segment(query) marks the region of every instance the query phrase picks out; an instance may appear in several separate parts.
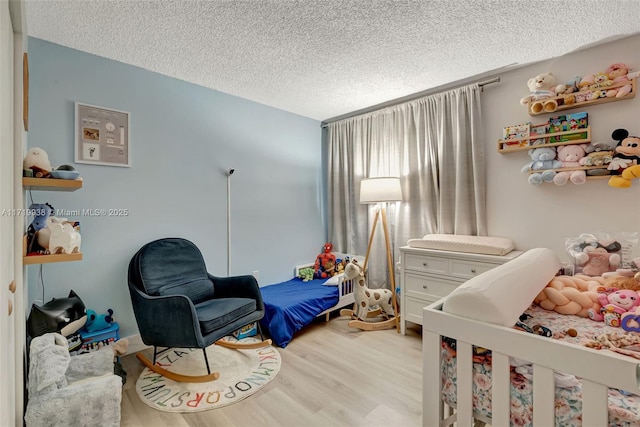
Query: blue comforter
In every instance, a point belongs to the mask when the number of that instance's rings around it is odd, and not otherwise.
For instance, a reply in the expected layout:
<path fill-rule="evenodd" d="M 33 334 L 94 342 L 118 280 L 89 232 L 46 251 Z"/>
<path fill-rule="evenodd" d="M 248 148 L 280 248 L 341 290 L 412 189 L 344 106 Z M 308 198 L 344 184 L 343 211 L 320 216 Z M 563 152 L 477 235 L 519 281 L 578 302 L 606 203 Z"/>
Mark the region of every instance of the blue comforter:
<path fill-rule="evenodd" d="M 260 322 L 263 329 L 268 331 L 274 343 L 283 349 L 291 340 L 294 334 L 308 324 L 319 314 L 337 304 L 339 300 L 337 286 L 324 286 L 325 279 L 321 279 L 304 282 L 298 277 L 285 282 L 271 285 L 260 288 L 265 306 L 265 315 Z"/>

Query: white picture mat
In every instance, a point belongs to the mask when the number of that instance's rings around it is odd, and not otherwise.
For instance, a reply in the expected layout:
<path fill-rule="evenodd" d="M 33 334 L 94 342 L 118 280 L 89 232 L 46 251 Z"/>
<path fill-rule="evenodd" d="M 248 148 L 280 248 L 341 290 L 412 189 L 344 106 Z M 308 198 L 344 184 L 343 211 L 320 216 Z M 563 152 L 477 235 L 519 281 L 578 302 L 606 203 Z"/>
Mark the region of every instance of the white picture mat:
<path fill-rule="evenodd" d="M 124 167 L 131 167 L 130 132 L 130 113 L 109 108 L 77 102 L 75 102 L 75 111 L 74 132 L 75 138 L 74 157 L 76 163 Z"/>

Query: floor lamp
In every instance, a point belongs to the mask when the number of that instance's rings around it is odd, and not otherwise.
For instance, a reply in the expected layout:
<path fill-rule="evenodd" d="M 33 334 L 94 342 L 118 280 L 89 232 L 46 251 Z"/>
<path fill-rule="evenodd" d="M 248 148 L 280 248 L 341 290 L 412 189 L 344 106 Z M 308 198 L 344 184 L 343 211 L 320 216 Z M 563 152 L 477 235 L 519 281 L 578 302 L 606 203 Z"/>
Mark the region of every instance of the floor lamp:
<path fill-rule="evenodd" d="M 367 265 L 376 229 L 379 217 L 382 217 L 383 230 L 385 239 L 387 262 L 388 269 L 392 294 L 393 307 L 395 312 L 396 329 L 399 333 L 398 310 L 396 296 L 396 290 L 393 261 L 391 250 L 386 211 L 386 204 L 389 202 L 397 202 L 403 200 L 399 177 L 379 177 L 364 179 L 361 181 L 360 194 L 360 204 L 378 204 L 371 231 L 363 268 L 366 273 Z"/>

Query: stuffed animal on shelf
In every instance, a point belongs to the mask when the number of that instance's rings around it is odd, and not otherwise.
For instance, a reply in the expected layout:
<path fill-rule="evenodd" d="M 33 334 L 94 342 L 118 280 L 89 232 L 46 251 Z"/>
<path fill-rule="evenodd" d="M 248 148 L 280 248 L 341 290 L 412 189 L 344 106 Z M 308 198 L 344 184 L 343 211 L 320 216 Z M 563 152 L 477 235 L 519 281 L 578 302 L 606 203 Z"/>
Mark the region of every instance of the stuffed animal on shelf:
<path fill-rule="evenodd" d="M 631 186 L 631 181 L 636 178 L 640 177 L 640 137 L 636 136 L 630 136 L 628 130 L 619 128 L 613 131 L 612 138 L 618 142 L 615 148 L 615 153 L 607 169 L 615 175 L 610 178 L 608 184 L 613 187 L 622 188 L 627 188 Z"/>
<path fill-rule="evenodd" d="M 596 169 L 590 169 L 586 171 L 586 176 L 598 176 L 609 175 L 609 171 L 604 167 L 611 163 L 614 152 L 610 146 L 602 143 L 591 143 L 585 148 L 586 156 L 579 161 L 581 166 L 593 167 L 594 166 L 604 168 Z"/>
<path fill-rule="evenodd" d="M 537 185 L 546 182 L 552 182 L 556 174 L 555 169 L 561 167 L 561 162 L 555 158 L 557 154 L 555 147 L 539 147 L 528 150 L 528 153 L 532 160 L 521 169 L 521 172 L 527 173 L 531 171 L 542 171 L 540 172 L 530 174 L 528 180 L 530 184 Z"/>
<path fill-rule="evenodd" d="M 628 77 L 630 69 L 628 66 L 622 63 L 616 63 L 609 66 L 605 72 L 614 85 L 624 84 L 623 86 L 616 89 L 616 97 L 619 98 L 623 97 L 628 94 L 632 91 L 632 87 L 631 82 Z"/>
<path fill-rule="evenodd" d="M 87 320 L 84 327 L 87 332 L 93 332 L 98 331 L 109 328 L 114 321 L 113 314 L 114 313 L 112 309 L 108 309 L 106 314 L 97 314 L 93 309 L 86 309 Z"/>
<path fill-rule="evenodd" d="M 47 218 L 55 213 L 54 207 L 48 203 L 41 203 L 35 204 L 36 203 L 29 205 L 29 213 L 35 217 L 27 229 L 27 254 L 36 253 L 45 254 L 48 248 L 48 234 L 46 238 L 46 246 L 39 245 L 38 239 L 39 241 L 38 235 L 42 229 L 46 230 L 42 233 L 46 234 L 49 231 L 45 228 L 47 224 Z"/>
<path fill-rule="evenodd" d="M 302 279 L 303 282 L 307 282 L 314 279 L 314 269 L 309 267 L 306 268 L 303 268 L 299 270 L 299 272 L 298 277 Z"/>
<path fill-rule="evenodd" d="M 555 87 L 556 89 L 556 80 L 552 73 L 547 72 L 538 75 L 529 79 L 527 83 L 530 92 L 528 96 L 522 98 L 519 102 L 523 105 L 528 105 L 533 113 L 552 112 L 556 110 L 558 105 L 556 99 L 549 99 L 556 96 Z"/>
<path fill-rule="evenodd" d="M 53 169 L 49 160 L 48 155 L 45 150 L 37 147 L 29 149 L 23 161 L 23 169 L 32 171 L 34 177 L 43 178 L 48 177 Z"/>
<path fill-rule="evenodd" d="M 576 76 L 571 80 L 564 84 L 560 84 L 555 87 L 555 93 L 559 95 L 567 95 L 579 91 L 578 84 L 581 80 L 581 76 Z"/>
<path fill-rule="evenodd" d="M 317 256 L 314 266 L 314 278 L 327 278 L 332 277 L 335 273 L 335 268 L 336 256 L 332 252 L 334 246 L 330 243 L 326 243 L 323 247 L 323 253 Z"/>
<path fill-rule="evenodd" d="M 586 155 L 585 149 L 587 148 L 588 144 L 575 144 L 571 145 L 561 146 L 557 148 L 557 158 L 561 163 L 561 168 L 572 168 L 581 167 L 581 161 Z M 586 170 L 574 170 L 572 171 L 563 171 L 557 172 L 552 181 L 557 185 L 563 185 L 570 181 L 574 184 L 579 185 L 586 183 Z"/>
<path fill-rule="evenodd" d="M 608 87 L 613 85 L 613 81 L 609 79 L 607 73 L 599 72 L 593 76 L 593 83 L 588 86 L 590 90 L 602 89 L 606 89 Z"/>
<path fill-rule="evenodd" d="M 588 91 L 590 85 L 594 84 L 594 76 L 593 74 L 589 74 L 584 76 L 583 76 L 579 83 L 578 82 L 578 87 L 580 91 Z"/>
<path fill-rule="evenodd" d="M 588 317 L 595 321 L 603 321 L 606 325 L 616 327 L 620 326 L 621 322 L 621 318 L 624 313 L 633 312 L 636 307 L 640 306 L 640 295 L 635 291 L 627 289 L 619 290 L 615 289 L 604 289 L 599 295 L 599 302 L 601 306 L 599 312 L 593 309 L 589 309 Z"/>

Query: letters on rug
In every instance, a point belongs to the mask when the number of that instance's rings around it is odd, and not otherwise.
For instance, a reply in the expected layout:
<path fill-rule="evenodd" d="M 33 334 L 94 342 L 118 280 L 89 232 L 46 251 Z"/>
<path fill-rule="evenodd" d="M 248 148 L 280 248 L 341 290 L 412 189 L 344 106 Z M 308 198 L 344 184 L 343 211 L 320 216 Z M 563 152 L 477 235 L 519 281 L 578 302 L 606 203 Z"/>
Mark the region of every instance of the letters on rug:
<path fill-rule="evenodd" d="M 229 349 L 215 344 L 206 349 L 211 371 L 220 371 L 220 379 L 205 383 L 184 383 L 172 381 L 146 368 L 141 373 L 136 383 L 136 390 L 139 397 L 144 403 L 158 410 L 168 412 L 195 412 L 213 409 L 229 405 L 244 399 L 256 393 L 276 377 L 281 365 L 281 356 L 275 347 L 271 346 L 248 350 Z M 175 348 L 159 355 L 155 363 L 168 370 L 185 375 L 194 375 L 207 374 L 202 349 L 179 349 Z M 256 342 L 256 338 L 244 338 L 239 342 Z M 228 337 L 229 341 L 237 341 Z"/>

